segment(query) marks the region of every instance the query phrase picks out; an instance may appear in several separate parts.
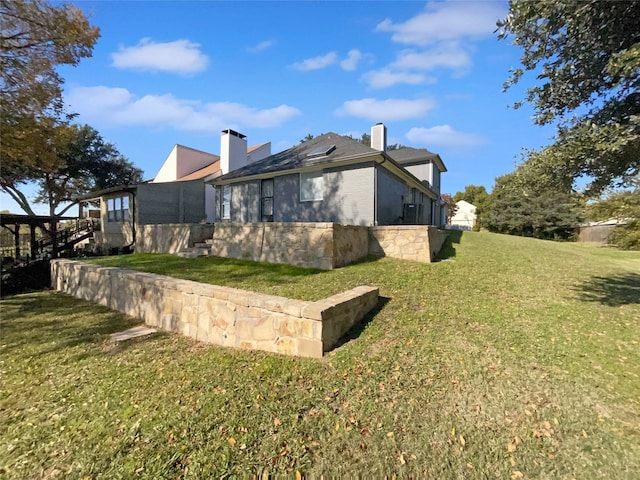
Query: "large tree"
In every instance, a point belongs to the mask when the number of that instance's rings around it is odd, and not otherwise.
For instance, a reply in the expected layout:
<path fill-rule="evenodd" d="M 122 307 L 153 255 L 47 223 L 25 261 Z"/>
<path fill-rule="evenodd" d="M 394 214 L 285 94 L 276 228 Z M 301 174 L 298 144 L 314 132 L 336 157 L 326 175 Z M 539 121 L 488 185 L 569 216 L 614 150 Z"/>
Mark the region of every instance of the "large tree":
<path fill-rule="evenodd" d="M 55 125 L 48 129 L 48 134 L 45 141 L 32 143 L 24 148 L 19 155 L 14 158 L 12 164 L 17 167 L 3 173 L 2 181 L 0 185 L 26 213 L 33 215 L 33 210 L 22 189 L 27 183 L 36 183 L 39 188 L 35 202 L 48 204 L 50 216 L 61 216 L 73 203 L 74 197 L 94 191 L 119 185 L 137 183 L 142 180 L 142 171 L 122 156 L 114 145 L 105 141 L 96 130 L 87 125 Z M 26 164 L 29 168 L 20 168 Z M 41 140 L 45 137 L 37 137 Z"/>
<path fill-rule="evenodd" d="M 37 178 L 36 175 L 47 162 L 44 158 L 54 159 L 58 156 L 55 146 L 61 131 L 73 115 L 65 112 L 62 96 L 63 80 L 56 70 L 59 65 L 77 65 L 82 58 L 91 56 L 92 49 L 99 35 L 99 28 L 91 26 L 79 8 L 65 4 L 52 5 L 42 0 L 0 0 L 0 113 L 0 125 L 2 133 L 2 147 L 0 151 L 1 187 L 14 198 L 18 197 L 20 206 L 29 214 L 34 214 L 21 191 L 14 187 L 23 180 Z"/>
<path fill-rule="evenodd" d="M 527 90 L 525 101 L 531 103 L 535 109 L 535 122 L 539 124 L 555 123 L 559 129 L 555 143 L 544 150 L 544 154 L 574 180 L 583 177 L 589 179 L 586 192 L 597 196 L 609 186 L 626 186 L 640 171 L 640 3 L 636 1 L 568 0 L 547 0 L 531 1 L 511 0 L 509 15 L 498 23 L 501 38 L 513 37 L 513 43 L 523 49 L 522 68 L 515 69 L 505 85 L 505 89 L 517 84 L 528 71 L 536 75 L 537 83 Z"/>
<path fill-rule="evenodd" d="M 58 118 L 63 114 L 62 87 L 63 80 L 56 70 L 59 65 L 77 65 L 82 58 L 90 57 L 95 43 L 99 35 L 99 28 L 90 25 L 81 10 L 74 6 L 66 4 L 52 5 L 42 0 L 0 0 L 0 67 L 0 87 L 3 135 L 3 150 L 8 146 L 12 147 L 13 134 L 17 134 L 20 140 L 24 137 L 20 132 L 23 120 L 37 121 L 43 117 Z"/>
<path fill-rule="evenodd" d="M 571 188 L 572 179 L 561 172 L 555 163 L 549 161 L 546 151 L 541 152 L 528 152 L 529 158 L 517 167 L 514 172 L 497 178 L 491 194 L 483 208 L 483 226 L 494 232 L 548 239 L 567 239 L 572 237 L 582 220 L 582 200 Z"/>

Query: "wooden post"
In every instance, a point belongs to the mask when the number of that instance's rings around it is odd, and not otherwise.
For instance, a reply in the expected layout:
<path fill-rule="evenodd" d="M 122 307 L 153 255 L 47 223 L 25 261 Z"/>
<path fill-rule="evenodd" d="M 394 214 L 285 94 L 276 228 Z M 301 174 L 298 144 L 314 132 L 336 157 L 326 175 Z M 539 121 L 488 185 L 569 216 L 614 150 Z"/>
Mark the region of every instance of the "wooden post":
<path fill-rule="evenodd" d="M 15 226 L 14 235 L 15 255 L 16 261 L 20 255 L 20 246 L 19 242 L 20 238 L 19 239 L 20 224 L 16 223 Z"/>
<path fill-rule="evenodd" d="M 30 225 L 30 249 L 32 258 L 35 259 L 37 255 L 38 251 L 36 237 L 36 226 L 33 222 Z"/>
<path fill-rule="evenodd" d="M 50 225 L 51 229 L 52 247 L 52 258 L 58 258 L 58 237 L 57 224 L 57 220 L 55 217 L 51 217 L 51 221 Z"/>

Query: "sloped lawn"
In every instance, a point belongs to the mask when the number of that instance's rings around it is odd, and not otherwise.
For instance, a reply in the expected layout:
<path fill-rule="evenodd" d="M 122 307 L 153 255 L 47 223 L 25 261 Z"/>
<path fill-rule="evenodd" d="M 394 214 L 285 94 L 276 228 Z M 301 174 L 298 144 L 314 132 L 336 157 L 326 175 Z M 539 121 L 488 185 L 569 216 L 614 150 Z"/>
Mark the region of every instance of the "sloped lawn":
<path fill-rule="evenodd" d="M 337 476 L 440 478 L 637 478 L 640 462 L 640 254 L 577 244 L 556 243 L 482 233 L 465 233 L 446 250 L 447 261 L 426 265 L 389 259 L 372 260 L 329 272 L 207 258 L 190 260 L 160 255 L 138 255 L 99 259 L 100 263 L 141 269 L 298 298 L 315 299 L 361 284 L 375 285 L 389 301 L 344 343 L 320 361 L 211 347 L 176 335 L 163 333 L 119 344 L 111 343 L 107 334 L 129 328 L 135 320 L 51 291 L 9 297 L 0 303 L 0 478 L 200 478 L 261 476 L 264 472 L 308 477 Z"/>

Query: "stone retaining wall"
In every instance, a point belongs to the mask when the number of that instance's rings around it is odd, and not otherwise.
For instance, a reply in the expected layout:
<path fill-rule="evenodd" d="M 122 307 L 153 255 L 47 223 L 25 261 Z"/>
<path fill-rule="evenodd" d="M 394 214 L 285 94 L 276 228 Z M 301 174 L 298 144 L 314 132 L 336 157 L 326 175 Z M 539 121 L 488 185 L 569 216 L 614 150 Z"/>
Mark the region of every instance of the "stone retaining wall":
<path fill-rule="evenodd" d="M 208 238 L 211 238 L 214 232 L 214 224 L 189 224 L 183 223 L 181 224 L 160 224 L 140 225 L 136 234 L 136 241 L 135 250 L 139 253 L 168 253 L 173 254 L 192 246 L 196 243 L 201 242 Z"/>
<path fill-rule="evenodd" d="M 274 223 L 217 223 L 211 242 L 211 254 L 220 257 L 244 259 L 273 263 L 287 264 L 310 268 L 329 269 L 343 267 L 369 254 L 425 262 L 432 262 L 440 250 L 448 234 L 432 226 L 420 225 L 386 226 L 380 227 L 347 226 L 331 223 Z"/>
<path fill-rule="evenodd" d="M 316 302 L 295 300 L 226 287 L 205 284 L 153 274 L 95 265 L 63 259 L 51 261 L 52 288 L 78 298 L 94 302 L 144 321 L 147 325 L 183 334 L 204 342 L 225 346 L 259 350 L 308 357 L 319 357 L 334 346 L 341 337 L 378 303 L 378 288 L 361 286 Z"/>
<path fill-rule="evenodd" d="M 216 256 L 282 264 L 287 264 L 309 268 L 332 269 L 334 260 L 333 255 L 333 223 L 285 223 L 277 222 L 255 223 L 231 223 L 221 222 L 216 224 L 211 245 L 211 253 Z"/>
<path fill-rule="evenodd" d="M 443 244 L 447 237 L 447 232 L 441 231 L 432 226 L 398 225 L 400 226 L 389 226 L 369 227 L 369 254 L 429 263 L 434 261 Z"/>

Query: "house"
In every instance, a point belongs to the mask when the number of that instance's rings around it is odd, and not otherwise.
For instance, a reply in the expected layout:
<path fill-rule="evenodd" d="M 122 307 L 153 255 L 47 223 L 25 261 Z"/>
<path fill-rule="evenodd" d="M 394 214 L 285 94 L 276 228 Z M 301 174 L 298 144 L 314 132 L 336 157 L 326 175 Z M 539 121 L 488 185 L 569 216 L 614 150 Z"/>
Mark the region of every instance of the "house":
<path fill-rule="evenodd" d="M 580 242 L 594 242 L 604 244 L 609 243 L 609 239 L 611 234 L 616 227 L 627 224 L 629 220 L 627 219 L 623 219 L 611 218 L 611 219 L 600 221 L 591 221 L 579 226 L 579 232 L 577 240 Z"/>
<path fill-rule="evenodd" d="M 118 186 L 83 196 L 79 198 L 82 218 L 83 204 L 100 202 L 100 230 L 94 232 L 93 242 L 103 251 L 117 249 L 139 247 L 145 227 L 161 224 L 200 224 L 206 220 L 205 203 L 205 186 L 202 180 L 193 180 L 180 182 L 154 183 L 147 182 L 135 185 Z"/>
<path fill-rule="evenodd" d="M 104 250 L 136 246 L 138 251 L 157 249 L 161 251 L 176 251 L 184 248 L 196 238 L 212 229 L 202 225 L 214 220 L 216 207 L 213 187 L 204 183 L 204 177 L 213 178 L 269 155 L 272 151 L 270 142 L 247 148 L 245 140 L 243 146 L 228 138 L 240 139 L 240 134 L 232 130 L 223 130 L 221 138 L 221 152 L 219 156 L 181 145 L 175 145 L 163 163 L 153 180 L 135 185 L 123 185 L 92 193 L 78 198 L 80 202 L 80 217 L 86 204 L 99 202 L 101 230 L 94 233 L 94 242 Z M 155 225 L 176 225 L 163 231 L 170 232 L 162 235 Z"/>
<path fill-rule="evenodd" d="M 246 157 L 242 156 L 243 151 L 239 151 L 237 164 L 232 165 L 227 161 L 230 157 L 229 150 L 231 143 L 228 136 L 240 135 L 230 129 L 222 131 L 221 142 L 221 155 L 219 156 L 181 145 L 176 144 L 151 182 L 156 183 L 163 183 L 181 181 L 201 180 L 207 177 L 214 177 L 227 172 L 232 168 L 236 168 L 256 161 L 271 155 L 271 146 L 270 142 L 249 147 L 244 149 Z M 215 221 L 215 213 L 216 207 L 213 187 L 206 184 L 204 192 L 205 209 L 207 221 L 211 222 Z"/>
<path fill-rule="evenodd" d="M 386 126 L 377 123 L 371 130 L 371 148 L 351 138 L 333 133 L 324 134 L 302 143 L 280 153 L 272 155 L 219 176 L 208 176 L 205 182 L 215 187 L 216 204 L 215 221 L 238 223 L 265 222 L 327 222 L 345 225 L 371 226 L 408 224 L 441 226 L 440 175 L 447 170 L 440 156 L 425 149 L 403 148 L 388 151 Z M 229 136 L 230 142 L 237 145 L 230 148 L 229 152 L 242 152 L 244 136 Z"/>
<path fill-rule="evenodd" d="M 451 217 L 450 227 L 451 229 L 464 230 L 472 230 L 476 223 L 476 206 L 468 202 L 462 200 L 455 203 L 457 207 L 455 214 Z"/>

